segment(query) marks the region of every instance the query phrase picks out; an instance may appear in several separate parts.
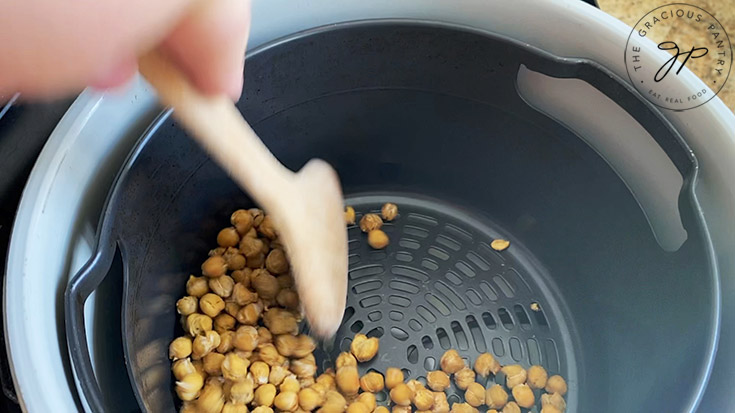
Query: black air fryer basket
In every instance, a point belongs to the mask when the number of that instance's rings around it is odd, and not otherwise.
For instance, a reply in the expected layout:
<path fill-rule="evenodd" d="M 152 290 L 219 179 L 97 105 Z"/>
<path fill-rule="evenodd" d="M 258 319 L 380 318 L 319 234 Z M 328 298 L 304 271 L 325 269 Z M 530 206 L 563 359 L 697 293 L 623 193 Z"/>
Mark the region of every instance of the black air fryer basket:
<path fill-rule="evenodd" d="M 435 368 L 444 349 L 455 348 L 472 360 L 481 352 L 492 352 L 502 363 L 539 364 L 569 380 L 569 412 L 675 412 L 693 404 L 705 379 L 714 335 L 712 299 L 715 275 L 690 184 L 697 162 L 658 111 L 616 77 L 592 62 L 558 58 L 498 36 L 430 23 L 383 21 L 332 26 L 290 37 L 253 52 L 247 60 L 244 93 L 238 107 L 277 157 L 295 171 L 311 158 L 323 158 L 338 170 L 348 203 L 361 214 L 379 209 L 384 201 L 398 204 L 401 216 L 385 226 L 392 243 L 384 250 L 372 250 L 357 227 L 350 227 L 348 307 L 330 355 L 319 352 L 321 360 L 334 359 L 356 332 L 381 337 L 380 356 L 360 368 L 382 371 L 389 366 L 403 367 L 414 379 Z M 179 333 L 175 301 L 185 294 L 185 280 L 201 263 L 233 209 L 253 206 L 247 197 L 165 112 L 142 138 L 124 167 L 108 200 L 101 227 L 99 246 L 91 262 L 72 280 L 67 295 L 67 329 L 73 364 L 84 396 L 93 411 L 117 411 L 114 392 L 93 374 L 84 333 L 83 302 L 105 277 L 118 256 L 123 269 L 122 338 L 127 370 L 140 407 L 147 412 L 173 412 L 177 406 L 166 346 Z M 636 119 L 666 152 L 686 181 L 679 202 L 688 239 L 675 253 L 661 249 L 639 204 L 606 160 L 566 127 L 528 105 L 517 93 L 516 78 L 521 65 L 554 78 L 581 78 L 611 98 Z M 488 246 L 495 237 L 511 240 L 510 249 L 499 253 Z M 449 403 L 458 400 L 456 389 L 450 389 Z"/>

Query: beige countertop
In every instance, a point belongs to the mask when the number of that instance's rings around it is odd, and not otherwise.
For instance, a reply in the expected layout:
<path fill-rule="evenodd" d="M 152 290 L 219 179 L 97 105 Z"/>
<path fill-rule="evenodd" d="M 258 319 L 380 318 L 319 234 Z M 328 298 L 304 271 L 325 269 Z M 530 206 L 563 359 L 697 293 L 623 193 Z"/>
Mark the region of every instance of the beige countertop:
<path fill-rule="evenodd" d="M 700 7 L 712 14 L 724 27 L 730 37 L 731 42 L 735 42 L 735 0 L 670 0 L 666 1 L 656 0 L 597 0 L 601 9 L 631 26 L 635 25 L 638 20 L 657 7 L 672 3 L 683 2 Z M 667 35 L 667 40 L 673 40 L 683 44 L 687 43 L 692 44 L 693 36 L 701 36 L 701 33 L 695 33 L 689 26 L 673 26 Z M 735 111 L 735 73 L 731 73 L 730 77 L 718 95 L 731 110 Z M 711 74 L 710 69 L 691 61 L 686 65 L 703 79 L 707 79 Z"/>

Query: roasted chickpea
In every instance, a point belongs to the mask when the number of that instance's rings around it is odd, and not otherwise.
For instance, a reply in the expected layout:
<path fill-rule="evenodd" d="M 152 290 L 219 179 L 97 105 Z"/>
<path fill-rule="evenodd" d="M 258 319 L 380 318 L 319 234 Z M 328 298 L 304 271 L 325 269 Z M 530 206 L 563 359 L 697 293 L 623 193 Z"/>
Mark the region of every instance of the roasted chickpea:
<path fill-rule="evenodd" d="M 302 410 L 310 412 L 314 410 L 322 404 L 322 396 L 315 390 L 311 388 L 306 388 L 300 390 L 298 394 L 298 399 L 299 405 Z"/>
<path fill-rule="evenodd" d="M 288 309 L 293 310 L 298 310 L 300 302 L 299 297 L 297 292 L 290 288 L 282 288 L 279 292 L 276 298 L 276 302 L 280 305 Z"/>
<path fill-rule="evenodd" d="M 450 349 L 445 352 L 442 356 L 440 360 L 440 364 L 441 368 L 445 373 L 449 374 L 453 374 L 465 367 L 465 363 L 456 350 Z"/>
<path fill-rule="evenodd" d="M 549 393 L 558 393 L 562 396 L 566 394 L 567 390 L 567 386 L 566 382 L 560 375 L 555 375 L 550 377 L 547 381 L 545 386 L 545 390 Z"/>
<path fill-rule="evenodd" d="M 425 387 L 422 383 L 417 380 L 413 379 L 406 381 L 407 386 L 411 389 L 412 393 L 414 393 L 420 389 L 425 389 Z"/>
<path fill-rule="evenodd" d="M 235 318 L 226 313 L 221 313 L 214 318 L 214 330 L 221 335 L 225 332 L 234 329 L 236 322 Z"/>
<path fill-rule="evenodd" d="M 298 392 L 300 389 L 300 385 L 296 377 L 291 375 L 286 377 L 278 388 L 282 392 Z"/>
<path fill-rule="evenodd" d="M 465 399 L 467 403 L 474 407 L 478 407 L 485 404 L 485 387 L 478 383 L 474 382 L 469 384 L 466 390 L 465 395 Z"/>
<path fill-rule="evenodd" d="M 337 387 L 341 393 L 348 396 L 357 394 L 360 387 L 359 378 L 359 374 L 356 366 L 344 366 L 337 369 L 336 376 L 336 383 Z"/>
<path fill-rule="evenodd" d="M 263 314 L 263 321 L 266 327 L 270 330 L 272 334 L 278 335 L 283 334 L 294 334 L 298 333 L 298 323 L 294 314 L 287 310 L 276 308 L 272 308 Z"/>
<path fill-rule="evenodd" d="M 377 401 L 375 395 L 372 393 L 368 392 L 364 392 L 359 395 L 358 394 L 357 401 L 364 404 L 368 407 L 368 411 L 371 412 L 375 409 L 377 405 Z"/>
<path fill-rule="evenodd" d="M 478 410 L 467 403 L 453 403 L 450 412 L 453 413 L 478 413 Z"/>
<path fill-rule="evenodd" d="M 283 365 L 286 360 L 277 350 L 274 345 L 270 344 L 259 345 L 258 353 L 261 360 L 265 362 L 272 367 L 278 365 Z"/>
<path fill-rule="evenodd" d="M 313 355 L 309 354 L 308 356 L 298 359 L 291 359 L 290 370 L 299 378 L 303 378 L 314 377 L 317 369 L 315 360 Z"/>
<path fill-rule="evenodd" d="M 512 401 L 506 404 L 502 410 L 502 413 L 521 413 L 521 410 L 519 406 L 516 402 Z"/>
<path fill-rule="evenodd" d="M 222 373 L 225 379 L 237 382 L 245 380 L 248 372 L 249 361 L 240 357 L 240 356 L 233 352 L 226 355 L 221 365 Z"/>
<path fill-rule="evenodd" d="M 176 392 L 179 398 L 183 401 L 192 401 L 198 396 L 204 384 L 204 379 L 202 375 L 196 372 L 187 375 L 182 379 L 176 382 Z"/>
<path fill-rule="evenodd" d="M 232 300 L 241 306 L 257 302 L 258 298 L 258 294 L 248 289 L 244 284 L 240 283 L 236 283 L 233 288 L 231 296 Z"/>
<path fill-rule="evenodd" d="M 182 336 L 177 338 L 172 341 L 169 347 L 169 358 L 173 360 L 177 360 L 185 358 L 192 354 L 192 339 L 186 336 Z"/>
<path fill-rule="evenodd" d="M 202 390 L 199 397 L 196 402 L 198 411 L 202 413 L 220 413 L 224 406 L 225 401 L 222 386 L 212 383 L 208 383 Z"/>
<path fill-rule="evenodd" d="M 422 387 L 415 390 L 412 395 L 411 400 L 413 404 L 417 410 L 429 410 L 433 407 L 434 401 L 434 396 L 432 392 Z"/>
<path fill-rule="evenodd" d="M 277 238 L 277 232 L 275 229 L 271 215 L 265 215 L 265 216 L 261 223 L 257 227 L 259 233 L 268 238 L 272 240 Z"/>
<path fill-rule="evenodd" d="M 197 277 L 190 275 L 189 279 L 186 284 L 186 290 L 188 295 L 198 298 L 209 292 L 209 289 L 207 279 L 204 277 Z"/>
<path fill-rule="evenodd" d="M 210 256 L 218 255 L 222 256 L 226 250 L 226 248 L 224 247 L 218 247 L 214 249 L 213 249 L 208 252 L 208 256 L 212 257 Z"/>
<path fill-rule="evenodd" d="M 233 227 L 223 228 L 218 234 L 217 237 L 217 242 L 220 247 L 232 247 L 237 246 L 240 240 L 240 236 L 237 230 Z"/>
<path fill-rule="evenodd" d="M 496 384 L 487 389 L 485 396 L 485 402 L 489 408 L 499 409 L 504 407 L 508 400 L 508 394 L 505 390 L 501 385 Z"/>
<path fill-rule="evenodd" d="M 265 253 L 261 253 L 251 258 L 248 258 L 247 263 L 247 267 L 253 269 L 263 269 L 265 261 Z M 251 283 L 252 285 L 253 278 L 251 275 Z"/>
<path fill-rule="evenodd" d="M 376 230 L 372 230 L 368 232 L 368 243 L 372 248 L 377 249 L 382 249 L 386 247 L 389 243 L 389 238 L 385 232 L 381 230 L 377 229 Z"/>
<path fill-rule="evenodd" d="M 247 407 L 243 404 L 236 404 L 231 402 L 227 402 L 224 406 L 221 413 L 248 413 L 248 411 Z"/>
<path fill-rule="evenodd" d="M 390 391 L 390 399 L 396 404 L 402 406 L 409 406 L 411 403 L 412 393 L 409 387 L 404 383 L 400 383 L 393 387 Z"/>
<path fill-rule="evenodd" d="M 206 315 L 194 313 L 187 316 L 186 321 L 187 329 L 189 333 L 192 337 L 203 334 L 207 331 L 211 331 L 213 326 L 212 318 Z"/>
<path fill-rule="evenodd" d="M 230 398 L 232 402 L 237 403 L 248 404 L 253 400 L 254 396 L 254 384 L 252 378 L 246 377 L 241 381 L 233 383 L 230 389 Z"/>
<path fill-rule="evenodd" d="M 269 383 L 267 383 L 256 388 L 254 396 L 254 401 L 255 405 L 260 406 L 272 406 L 276 395 L 276 387 Z"/>
<path fill-rule="evenodd" d="M 500 371 L 501 367 L 499 363 L 492 354 L 488 353 L 484 353 L 479 355 L 474 364 L 474 369 L 477 374 L 483 377 L 487 377 L 491 373 L 496 374 Z"/>
<path fill-rule="evenodd" d="M 185 296 L 177 301 L 176 305 L 178 313 L 182 315 L 187 316 L 197 311 L 198 307 L 198 301 L 197 297 L 191 296 Z"/>
<path fill-rule="evenodd" d="M 278 282 L 279 286 L 281 289 L 292 288 L 295 286 L 295 282 L 293 276 L 289 274 L 283 274 L 276 277 Z"/>
<path fill-rule="evenodd" d="M 427 385 L 435 392 L 442 392 L 450 387 L 450 378 L 445 372 L 440 370 L 436 370 L 428 373 L 426 377 L 427 381 Z"/>
<path fill-rule="evenodd" d="M 345 399 L 339 392 L 332 390 L 327 392 L 325 401 L 319 411 L 323 413 L 339 413 L 344 412 L 347 406 L 347 403 Z"/>
<path fill-rule="evenodd" d="M 380 373 L 376 372 L 369 372 L 360 378 L 360 386 L 363 391 L 366 392 L 376 393 L 382 391 L 384 387 L 384 378 Z"/>
<path fill-rule="evenodd" d="M 354 401 L 356 402 L 351 402 L 347 408 L 347 413 L 370 413 L 371 411 L 366 405 L 358 401 Z"/>
<path fill-rule="evenodd" d="M 504 366 L 501 370 L 506 376 L 506 386 L 511 389 L 518 385 L 526 382 L 527 376 L 527 371 L 521 366 L 516 364 L 514 365 L 510 365 Z"/>
<path fill-rule="evenodd" d="M 450 409 L 446 395 L 443 391 L 439 392 L 433 392 L 434 398 L 434 404 L 431 410 L 432 413 L 449 413 Z"/>
<path fill-rule="evenodd" d="M 269 344 L 273 342 L 272 334 L 268 328 L 264 327 L 259 327 L 257 328 L 259 339 L 258 344 L 260 345 L 265 344 Z"/>
<path fill-rule="evenodd" d="M 255 303 L 251 303 L 241 308 L 237 313 L 235 317 L 241 324 L 252 326 L 257 325 L 259 319 L 262 313 L 263 307 L 261 303 L 257 302 Z"/>
<path fill-rule="evenodd" d="M 354 208 L 348 205 L 345 209 L 344 217 L 345 219 L 345 223 L 348 225 L 353 225 L 355 224 L 356 214 Z"/>
<path fill-rule="evenodd" d="M 216 317 L 220 312 L 224 310 L 225 304 L 221 297 L 212 293 L 208 293 L 200 298 L 199 302 L 199 306 L 202 312 L 208 316 L 212 318 Z"/>
<path fill-rule="evenodd" d="M 508 248 L 510 244 L 511 243 L 507 240 L 501 239 L 496 239 L 491 242 L 491 248 L 492 248 L 497 251 L 502 251 Z"/>
<path fill-rule="evenodd" d="M 399 384 L 402 384 L 404 381 L 404 376 L 403 371 L 399 369 L 394 367 L 390 367 L 386 370 L 385 377 L 385 385 L 388 389 L 392 389 Z"/>
<path fill-rule="evenodd" d="M 383 406 L 377 406 L 373 412 L 374 413 L 390 413 L 390 412 L 387 407 Z"/>
<path fill-rule="evenodd" d="M 268 383 L 269 373 L 270 375 L 270 369 L 269 365 L 262 361 L 256 361 L 251 364 L 249 369 L 254 381 L 256 386 L 263 384 Z"/>
<path fill-rule="evenodd" d="M 192 364 L 194 366 L 195 370 L 198 374 L 202 375 L 203 379 L 207 377 L 209 375 L 204 371 L 203 367 L 203 363 L 202 360 L 194 360 L 193 359 Z"/>
<path fill-rule="evenodd" d="M 253 274 L 254 277 L 251 284 L 260 297 L 266 299 L 275 299 L 280 289 L 278 282 L 275 277 L 265 270 L 255 270 Z"/>
<path fill-rule="evenodd" d="M 227 268 L 232 271 L 239 270 L 246 268 L 247 260 L 245 256 L 240 253 L 238 249 L 230 247 L 226 251 L 223 255 Z"/>
<path fill-rule="evenodd" d="M 559 412 L 563 412 L 566 408 L 566 403 L 563 397 L 558 393 L 553 393 L 551 394 L 545 394 L 541 395 L 541 405 L 544 407 L 551 407 L 558 410 Z"/>
<path fill-rule="evenodd" d="M 263 241 L 257 238 L 247 237 L 243 237 L 240 241 L 239 245 L 239 249 L 240 253 L 246 257 L 247 261 L 256 257 L 263 254 L 263 248 L 264 244 Z"/>
<path fill-rule="evenodd" d="M 202 358 L 203 363 L 203 367 L 205 372 L 212 376 L 217 376 L 221 374 L 221 365 L 224 360 L 225 356 L 222 354 L 214 352 L 211 352 Z"/>
<path fill-rule="evenodd" d="M 268 378 L 268 382 L 277 386 L 281 384 L 285 377 L 292 373 L 288 369 L 279 365 L 277 365 L 270 368 L 270 370 Z"/>
<path fill-rule="evenodd" d="M 411 413 L 412 411 L 412 409 L 410 405 L 408 406 L 404 406 L 396 405 L 392 407 L 391 413 Z"/>
<path fill-rule="evenodd" d="M 382 206 L 381 210 L 381 214 L 383 219 L 387 221 L 391 221 L 397 217 L 398 213 L 398 206 L 392 203 L 386 203 Z"/>
<path fill-rule="evenodd" d="M 224 275 L 217 278 L 213 278 L 208 280 L 208 286 L 211 291 L 221 297 L 226 298 L 231 296 L 235 283 L 233 279 L 230 276 Z"/>
<path fill-rule="evenodd" d="M 222 354 L 225 354 L 230 351 L 234 348 L 233 343 L 235 332 L 230 330 L 220 333 L 220 344 L 217 348 L 216 351 Z"/>
<path fill-rule="evenodd" d="M 546 371 L 543 367 L 538 365 L 534 365 L 529 368 L 527 372 L 527 384 L 533 389 L 543 389 L 546 385 L 548 375 Z"/>
<path fill-rule="evenodd" d="M 372 213 L 368 213 L 363 216 L 360 221 L 359 225 L 361 230 L 366 233 L 374 230 L 378 230 L 382 227 L 383 223 L 382 219 L 376 214 Z"/>
<path fill-rule="evenodd" d="M 298 400 L 298 393 L 291 391 L 282 392 L 277 395 L 274 400 L 274 405 L 278 410 L 283 412 L 286 411 L 290 412 L 295 411 L 299 407 Z"/>
<path fill-rule="evenodd" d="M 546 405 L 541 408 L 540 413 L 562 413 L 563 411 L 559 409 L 552 405 Z"/>
<path fill-rule="evenodd" d="M 240 283 L 245 287 L 250 287 L 250 280 L 251 274 L 253 270 L 249 268 L 244 268 L 240 270 L 236 270 L 231 273 L 231 277 L 236 283 Z"/>
<path fill-rule="evenodd" d="M 222 256 L 215 255 L 208 258 L 201 266 L 202 274 L 207 277 L 215 278 L 226 274 L 227 268 L 225 260 Z"/>
<path fill-rule="evenodd" d="M 336 374 L 330 367 L 325 372 L 320 375 L 316 380 L 317 384 L 323 385 L 329 390 L 336 390 L 336 382 L 335 378 Z"/>
<path fill-rule="evenodd" d="M 346 352 L 341 352 L 338 356 L 335 363 L 335 367 L 338 369 L 344 366 L 357 366 L 357 361 L 354 356 L 350 353 Z"/>
<path fill-rule="evenodd" d="M 289 264 L 285 252 L 281 249 L 274 249 L 267 255 L 265 264 L 268 271 L 273 274 L 277 275 L 287 273 L 289 269 Z"/>
<path fill-rule="evenodd" d="M 185 358 L 175 361 L 172 366 L 172 370 L 174 377 L 178 380 L 182 380 L 186 375 L 191 374 L 197 372 L 189 358 Z"/>
<path fill-rule="evenodd" d="M 352 353 L 359 362 L 365 362 L 371 360 L 377 354 L 379 347 L 379 339 L 374 337 L 370 338 L 363 334 L 356 334 L 351 344 L 350 348 Z"/>
<path fill-rule="evenodd" d="M 465 391 L 470 384 L 475 382 L 475 372 L 471 369 L 465 366 L 461 369 L 455 373 L 454 377 L 455 383 L 457 387 Z"/>
<path fill-rule="evenodd" d="M 192 352 L 192 359 L 197 360 L 201 359 L 208 354 L 216 349 L 221 343 L 221 339 L 218 333 L 214 331 L 207 331 L 202 335 L 196 336 L 193 341 Z"/>
<path fill-rule="evenodd" d="M 258 332 L 256 328 L 251 326 L 240 326 L 236 331 L 232 343 L 234 348 L 244 351 L 252 351 L 256 349 L 259 341 Z"/>
<path fill-rule="evenodd" d="M 257 406 L 250 412 L 253 413 L 274 413 L 273 409 L 271 407 L 267 406 Z"/>
<path fill-rule="evenodd" d="M 231 216 L 230 220 L 231 223 L 237 231 L 238 235 L 243 235 L 247 233 L 252 227 L 253 223 L 253 218 L 251 214 L 247 211 L 243 209 L 236 210 Z"/>

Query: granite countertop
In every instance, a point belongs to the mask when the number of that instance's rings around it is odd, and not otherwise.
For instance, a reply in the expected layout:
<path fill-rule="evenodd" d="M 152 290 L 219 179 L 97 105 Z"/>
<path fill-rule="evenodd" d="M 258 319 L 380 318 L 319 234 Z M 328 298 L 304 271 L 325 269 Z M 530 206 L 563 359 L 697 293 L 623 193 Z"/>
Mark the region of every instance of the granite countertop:
<path fill-rule="evenodd" d="M 599 7 L 606 12 L 631 26 L 635 25 L 638 20 L 657 7 L 681 1 L 677 0 L 597 0 Z M 731 42 L 735 43 L 735 0 L 683 0 L 683 2 L 700 7 L 712 14 L 724 27 L 730 36 Z M 680 44 L 693 44 L 692 40 L 701 35 L 688 26 L 674 26 L 667 35 L 668 39 L 675 40 L 681 39 Z M 730 77 L 718 95 L 729 108 L 735 112 L 735 73 L 731 73 Z M 712 76 L 711 69 L 698 65 L 693 61 L 686 65 L 699 76 L 705 80 Z"/>

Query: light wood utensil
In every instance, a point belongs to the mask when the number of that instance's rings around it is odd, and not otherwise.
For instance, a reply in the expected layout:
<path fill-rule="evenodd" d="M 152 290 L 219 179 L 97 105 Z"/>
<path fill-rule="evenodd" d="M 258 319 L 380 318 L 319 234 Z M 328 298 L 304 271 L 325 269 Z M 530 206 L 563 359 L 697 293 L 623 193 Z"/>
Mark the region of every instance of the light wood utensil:
<path fill-rule="evenodd" d="M 139 59 L 140 72 L 157 91 L 160 101 L 174 109 L 173 115 L 205 149 L 258 204 L 272 217 L 289 257 L 296 285 L 305 314 L 313 332 L 322 337 L 331 337 L 340 325 L 345 307 L 347 288 L 347 237 L 344 219 L 343 198 L 337 174 L 325 161 L 312 159 L 297 174 L 290 171 L 279 162 L 257 136 L 230 99 L 223 95 L 210 97 L 200 94 L 168 59 L 157 52 L 152 52 Z"/>

